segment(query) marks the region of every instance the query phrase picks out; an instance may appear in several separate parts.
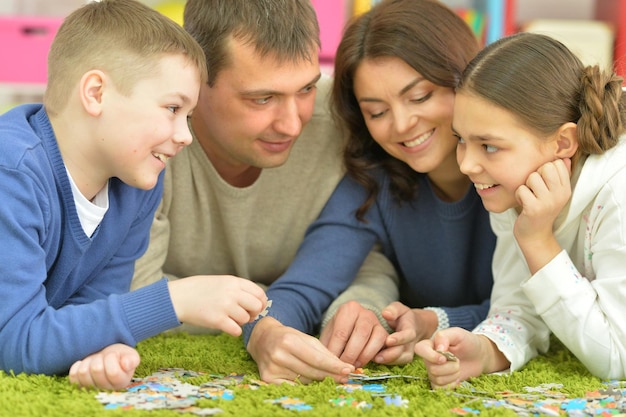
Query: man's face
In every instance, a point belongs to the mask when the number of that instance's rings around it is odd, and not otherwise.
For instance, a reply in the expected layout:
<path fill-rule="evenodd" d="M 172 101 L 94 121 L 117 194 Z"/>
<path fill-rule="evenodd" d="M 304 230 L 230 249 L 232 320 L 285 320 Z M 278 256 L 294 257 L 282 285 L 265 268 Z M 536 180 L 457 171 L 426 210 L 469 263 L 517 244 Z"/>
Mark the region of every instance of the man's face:
<path fill-rule="evenodd" d="M 272 56 L 260 57 L 252 47 L 237 40 L 230 39 L 230 62 L 217 76 L 214 86 L 202 85 L 198 105 L 192 116 L 192 126 L 199 142 L 222 177 L 228 182 L 233 183 L 230 179 L 251 170 L 260 172 L 260 169 L 276 167 L 285 163 L 295 141 L 312 116 L 315 102 L 316 83 L 321 75 L 316 53 L 312 54 L 315 62 L 280 62 Z"/>

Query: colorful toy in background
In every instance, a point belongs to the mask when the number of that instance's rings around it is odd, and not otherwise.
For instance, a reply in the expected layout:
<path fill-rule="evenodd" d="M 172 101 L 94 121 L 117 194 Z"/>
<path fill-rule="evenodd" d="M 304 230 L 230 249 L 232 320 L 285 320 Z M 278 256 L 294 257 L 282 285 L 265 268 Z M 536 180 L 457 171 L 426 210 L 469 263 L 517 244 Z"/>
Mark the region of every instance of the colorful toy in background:
<path fill-rule="evenodd" d="M 177 23 L 182 26 L 183 24 L 183 18 L 185 2 L 184 0 L 175 0 L 171 1 L 165 1 L 157 4 L 153 7 L 162 14 L 168 17 Z"/>
<path fill-rule="evenodd" d="M 472 29 L 481 43 L 485 45 L 490 43 L 506 35 L 512 34 L 516 31 L 515 22 L 515 14 L 516 0 L 440 0 L 455 10 L 468 24 Z M 365 12 L 382 0 L 353 0 L 352 15 L 356 16 Z"/>
<path fill-rule="evenodd" d="M 482 44 L 486 43 L 486 18 L 485 14 L 475 9 L 470 9 L 460 8 L 455 10 L 455 12 L 460 15 L 469 26 Z"/>

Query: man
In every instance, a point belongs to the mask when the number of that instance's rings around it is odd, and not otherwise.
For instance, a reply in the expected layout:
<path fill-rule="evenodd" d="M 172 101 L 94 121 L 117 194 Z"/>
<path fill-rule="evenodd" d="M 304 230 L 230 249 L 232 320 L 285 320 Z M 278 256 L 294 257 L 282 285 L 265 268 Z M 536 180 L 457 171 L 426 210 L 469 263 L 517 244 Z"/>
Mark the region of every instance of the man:
<path fill-rule="evenodd" d="M 319 29 L 315 12 L 308 0 L 188 0 L 185 9 L 185 29 L 202 45 L 208 60 L 209 82 L 201 87 L 198 105 L 189 120 L 195 141 L 170 163 L 166 172 L 163 200 L 155 216 L 148 252 L 137 262 L 133 287 L 143 286 L 166 276 L 171 280 L 198 275 L 234 275 L 250 279 L 263 286 L 270 286 L 289 266 L 303 238 L 306 227 L 316 218 L 343 174 L 341 154 L 345 142 L 328 109 L 329 78 L 321 75 L 318 59 Z M 262 320 L 264 337 L 255 337 L 255 346 L 246 346 L 259 366 L 260 376 L 268 382 L 292 381 L 302 374 L 318 380 L 330 375 L 338 381 L 345 381 L 347 373 L 354 369 L 353 363 L 341 361 L 315 338 L 306 334 L 319 323 L 312 323 L 299 329 L 284 326 L 273 317 L 272 309 L 286 308 L 278 302 Z M 359 277 L 360 286 L 375 281 L 385 287 L 376 292 L 382 299 L 377 305 L 385 305 L 397 298 L 397 286 L 389 281 L 396 276 L 391 265 L 379 252 L 372 252 Z M 193 332 L 197 329 L 184 325 L 180 329 Z M 377 331 L 387 333 L 378 324 Z"/>

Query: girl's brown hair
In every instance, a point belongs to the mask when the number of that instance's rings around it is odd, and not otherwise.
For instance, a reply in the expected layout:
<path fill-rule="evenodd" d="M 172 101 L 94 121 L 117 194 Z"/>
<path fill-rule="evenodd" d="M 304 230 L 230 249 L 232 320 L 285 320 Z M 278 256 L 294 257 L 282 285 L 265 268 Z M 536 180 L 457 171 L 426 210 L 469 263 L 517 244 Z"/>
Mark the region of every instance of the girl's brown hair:
<path fill-rule="evenodd" d="M 467 67 L 457 91 L 475 95 L 511 112 L 525 125 L 541 136 L 547 136 L 553 133 L 562 125 L 568 122 L 577 123 L 578 151 L 572 161 L 591 154 L 600 154 L 616 145 L 626 123 L 626 108 L 622 91 L 622 78 L 611 71 L 603 71 L 597 66 L 586 66 L 562 43 L 546 35 L 530 33 L 520 33 L 499 40 L 484 48 Z"/>

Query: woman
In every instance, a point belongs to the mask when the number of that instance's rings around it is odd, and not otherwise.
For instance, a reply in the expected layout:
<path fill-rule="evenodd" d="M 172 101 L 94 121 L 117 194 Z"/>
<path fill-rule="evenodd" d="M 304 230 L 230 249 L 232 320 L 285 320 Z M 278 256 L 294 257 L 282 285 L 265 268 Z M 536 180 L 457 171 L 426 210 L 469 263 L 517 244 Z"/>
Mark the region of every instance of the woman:
<path fill-rule="evenodd" d="M 337 51 L 333 97 L 334 108 L 349 135 L 345 153 L 347 174 L 333 194 L 316 222 L 311 225 L 293 263 L 283 276 L 268 289 L 268 297 L 274 301 L 269 314 L 285 325 L 309 333 L 314 332 L 324 310 L 347 288 L 373 247 L 379 244 L 400 275 L 400 303 L 380 297 L 367 282 L 355 283 L 336 303 L 357 300 L 342 307 L 322 333 L 321 341 L 345 362 L 360 366 L 372 360 L 387 364 L 407 363 L 412 360 L 415 343 L 450 325 L 471 329 L 486 316 L 492 284 L 491 261 L 495 240 L 489 225 L 488 215 L 468 178 L 460 172 L 455 155 L 457 140 L 451 129 L 455 87 L 464 68 L 479 49 L 477 39 L 462 19 L 447 7 L 434 0 L 386 0 L 355 19 L 347 28 Z M 302 380 L 322 378 L 316 370 L 288 357 L 283 364 Z M 369 309 L 375 311 L 392 333 L 388 334 Z M 277 338 L 264 337 L 268 342 Z"/>

